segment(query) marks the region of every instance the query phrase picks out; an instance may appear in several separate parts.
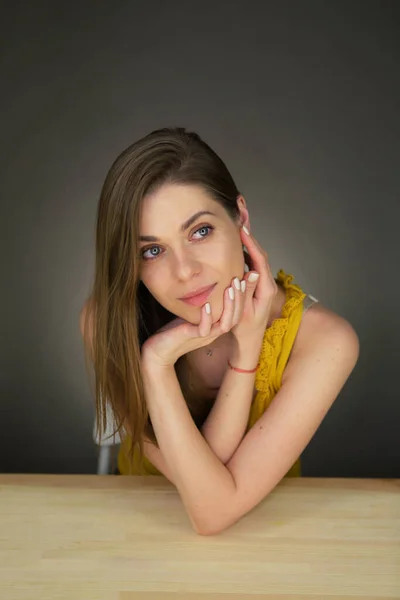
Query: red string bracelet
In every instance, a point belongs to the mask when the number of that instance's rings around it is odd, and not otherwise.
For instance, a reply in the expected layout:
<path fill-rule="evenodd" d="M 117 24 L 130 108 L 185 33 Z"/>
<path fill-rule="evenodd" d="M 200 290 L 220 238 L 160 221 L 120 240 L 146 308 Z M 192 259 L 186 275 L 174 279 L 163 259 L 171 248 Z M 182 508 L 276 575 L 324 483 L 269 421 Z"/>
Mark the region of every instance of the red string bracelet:
<path fill-rule="evenodd" d="M 237 372 L 242 373 L 252 373 L 256 372 L 259 366 L 259 363 L 254 369 L 250 370 L 246 370 L 242 369 L 232 366 L 229 360 L 228 359 L 228 364 L 231 369 Z"/>

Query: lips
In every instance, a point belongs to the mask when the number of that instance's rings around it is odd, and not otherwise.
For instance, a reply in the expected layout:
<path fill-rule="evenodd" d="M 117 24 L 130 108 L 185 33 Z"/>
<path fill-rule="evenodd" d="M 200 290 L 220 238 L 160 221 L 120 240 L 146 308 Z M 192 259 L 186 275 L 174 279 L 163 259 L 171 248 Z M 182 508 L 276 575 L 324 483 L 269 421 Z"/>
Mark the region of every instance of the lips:
<path fill-rule="evenodd" d="M 196 306 L 200 306 L 203 305 L 214 288 L 216 284 L 213 284 L 213 285 L 206 288 L 198 294 L 188 297 L 184 298 L 184 297 L 179 299 L 183 301 L 188 304 Z"/>

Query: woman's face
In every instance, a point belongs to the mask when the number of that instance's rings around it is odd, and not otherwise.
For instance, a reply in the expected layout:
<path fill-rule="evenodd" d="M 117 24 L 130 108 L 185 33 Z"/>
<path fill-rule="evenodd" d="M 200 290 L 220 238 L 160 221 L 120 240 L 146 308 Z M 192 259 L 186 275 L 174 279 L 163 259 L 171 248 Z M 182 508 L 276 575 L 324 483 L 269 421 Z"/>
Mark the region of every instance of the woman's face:
<path fill-rule="evenodd" d="M 188 304 L 181 299 L 184 295 L 204 287 L 216 284 L 206 301 L 211 303 L 213 323 L 220 319 L 223 308 L 223 295 L 226 288 L 230 286 L 234 277 L 243 278 L 245 265 L 239 228 L 242 223 L 248 226 L 248 214 L 243 196 L 237 197 L 240 216 L 235 223 L 222 206 L 203 190 L 200 186 L 192 185 L 166 184 L 144 199 L 141 212 L 139 233 L 140 277 L 143 283 L 157 301 L 173 314 L 194 324 L 199 324 L 201 307 Z M 193 218 L 199 211 L 207 211 L 213 214 L 203 214 Z"/>

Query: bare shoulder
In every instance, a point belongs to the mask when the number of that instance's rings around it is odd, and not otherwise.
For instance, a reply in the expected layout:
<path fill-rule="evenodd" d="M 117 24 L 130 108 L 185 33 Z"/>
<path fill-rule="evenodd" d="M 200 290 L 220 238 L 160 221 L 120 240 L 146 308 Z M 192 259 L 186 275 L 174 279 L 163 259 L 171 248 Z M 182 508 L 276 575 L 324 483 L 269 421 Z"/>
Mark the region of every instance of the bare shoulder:
<path fill-rule="evenodd" d="M 311 339 L 313 341 L 315 336 L 324 338 L 328 335 L 338 335 L 353 342 L 357 337 L 355 330 L 348 320 L 318 302 L 309 309 L 304 315 L 298 332 L 297 339 L 304 342 Z"/>
<path fill-rule="evenodd" d="M 343 317 L 318 302 L 310 308 L 304 315 L 297 334 L 290 357 L 282 378 L 282 383 L 290 377 L 292 373 L 298 369 L 299 365 L 304 358 L 314 354 L 318 361 L 318 354 L 322 355 L 326 350 L 330 351 L 334 346 L 337 353 L 341 353 L 341 358 L 355 364 L 359 355 L 359 340 L 356 332 L 350 322 Z"/>
<path fill-rule="evenodd" d="M 88 299 L 85 303 L 80 312 L 79 322 L 81 334 L 85 345 L 89 348 L 91 355 L 93 354 L 93 313 L 94 315 L 93 307 L 93 303 Z"/>

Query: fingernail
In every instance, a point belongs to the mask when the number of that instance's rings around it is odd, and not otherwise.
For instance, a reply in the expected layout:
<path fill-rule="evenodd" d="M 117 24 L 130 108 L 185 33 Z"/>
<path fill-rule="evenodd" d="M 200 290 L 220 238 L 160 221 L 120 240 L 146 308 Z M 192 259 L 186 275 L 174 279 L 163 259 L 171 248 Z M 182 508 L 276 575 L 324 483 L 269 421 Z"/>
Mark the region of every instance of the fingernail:
<path fill-rule="evenodd" d="M 236 276 L 234 279 L 234 284 L 237 290 L 240 290 L 240 282 L 238 278 Z"/>
<path fill-rule="evenodd" d="M 251 272 L 248 278 L 249 283 L 250 282 L 256 282 L 259 277 L 259 273 Z"/>
<path fill-rule="evenodd" d="M 229 289 L 229 296 L 233 301 L 234 297 L 234 290 L 231 286 Z"/>
<path fill-rule="evenodd" d="M 245 292 L 246 288 L 246 280 L 242 280 L 241 283 L 241 288 L 242 292 Z"/>
<path fill-rule="evenodd" d="M 244 231 L 247 235 L 250 235 L 249 231 L 245 225 L 242 225 L 242 227 Z"/>
<path fill-rule="evenodd" d="M 205 309 L 207 314 L 211 314 L 211 307 L 209 302 L 208 301 L 205 305 Z"/>

